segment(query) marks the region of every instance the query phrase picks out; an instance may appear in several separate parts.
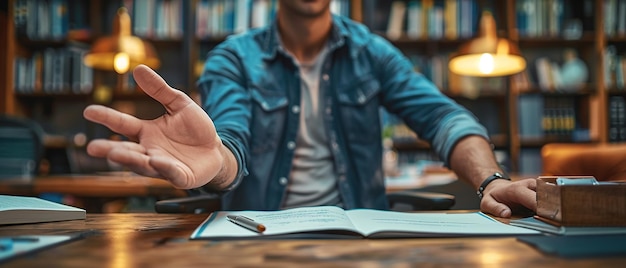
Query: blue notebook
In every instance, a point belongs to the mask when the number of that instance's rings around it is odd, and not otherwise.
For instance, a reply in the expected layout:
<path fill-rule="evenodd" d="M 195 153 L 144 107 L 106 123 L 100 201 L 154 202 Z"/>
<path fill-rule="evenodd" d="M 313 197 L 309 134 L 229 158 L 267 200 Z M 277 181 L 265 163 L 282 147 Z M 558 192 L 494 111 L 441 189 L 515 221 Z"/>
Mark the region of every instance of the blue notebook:
<path fill-rule="evenodd" d="M 588 235 L 566 236 L 530 236 L 518 237 L 517 239 L 534 247 L 547 254 L 555 255 L 568 258 L 584 258 L 601 257 L 626 256 L 626 234 L 611 235 Z"/>
<path fill-rule="evenodd" d="M 582 226 L 559 226 L 547 223 L 543 220 L 541 220 L 538 216 L 534 216 L 510 221 L 510 225 L 532 229 L 547 233 L 555 234 L 560 235 L 590 235 L 613 234 L 626 234 L 626 226 L 611 226 L 607 227 L 603 226 L 596 226 L 592 227 Z"/>
<path fill-rule="evenodd" d="M 71 235 L 38 235 L 16 236 L 6 237 L 0 236 L 0 264 L 11 259 L 36 252 L 48 248 L 81 238 L 81 235 L 69 234 Z"/>

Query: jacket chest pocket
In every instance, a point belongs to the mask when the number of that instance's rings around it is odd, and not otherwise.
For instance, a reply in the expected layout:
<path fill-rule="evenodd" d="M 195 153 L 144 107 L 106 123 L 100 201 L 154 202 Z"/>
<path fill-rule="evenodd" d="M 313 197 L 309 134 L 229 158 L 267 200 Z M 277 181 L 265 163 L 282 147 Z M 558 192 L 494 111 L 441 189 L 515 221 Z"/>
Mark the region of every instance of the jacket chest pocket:
<path fill-rule="evenodd" d="M 378 95 L 380 91 L 380 82 L 371 76 L 367 76 L 342 88 L 338 95 L 340 119 L 347 137 L 349 141 L 373 142 L 380 139 L 381 132 L 379 106 L 379 102 Z"/>
<path fill-rule="evenodd" d="M 256 88 L 251 90 L 252 108 L 252 120 L 250 125 L 251 137 L 251 153 L 258 154 L 277 149 L 284 128 L 287 106 L 288 108 L 288 101 L 287 97 L 276 92 L 271 92 Z"/>

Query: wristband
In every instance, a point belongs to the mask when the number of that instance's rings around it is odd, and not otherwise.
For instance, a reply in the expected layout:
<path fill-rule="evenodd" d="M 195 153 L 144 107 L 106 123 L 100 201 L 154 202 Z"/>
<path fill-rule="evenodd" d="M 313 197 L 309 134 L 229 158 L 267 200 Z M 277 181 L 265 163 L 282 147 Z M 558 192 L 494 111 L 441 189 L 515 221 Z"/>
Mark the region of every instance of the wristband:
<path fill-rule="evenodd" d="M 493 181 L 497 179 L 512 180 L 499 172 L 497 172 L 492 175 L 486 178 L 481 184 L 476 192 L 480 200 L 481 199 L 483 198 L 483 192 L 487 186 L 489 184 Z"/>

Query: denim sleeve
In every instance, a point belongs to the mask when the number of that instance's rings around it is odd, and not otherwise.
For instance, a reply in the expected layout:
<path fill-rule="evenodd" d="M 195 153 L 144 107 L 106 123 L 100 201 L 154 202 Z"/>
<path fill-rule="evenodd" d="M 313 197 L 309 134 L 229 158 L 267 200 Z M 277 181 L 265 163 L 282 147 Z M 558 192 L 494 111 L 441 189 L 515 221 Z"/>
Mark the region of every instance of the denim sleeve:
<path fill-rule="evenodd" d="M 248 175 L 247 162 L 248 141 L 250 136 L 249 125 L 251 116 L 249 95 L 245 89 L 245 81 L 243 66 L 236 54 L 224 47 L 218 47 L 210 52 L 204 66 L 203 72 L 197 83 L 202 102 L 202 106 L 212 120 L 223 144 L 233 153 L 238 165 L 237 175 L 233 183 L 222 191 L 228 191 L 234 189 L 241 181 L 244 176 Z"/>
<path fill-rule="evenodd" d="M 434 151 L 445 164 L 449 167 L 449 157 L 454 147 L 459 140 L 469 135 L 477 135 L 489 140 L 486 129 L 481 125 L 473 114 L 465 108 L 443 94 L 434 84 L 421 74 L 415 71 L 410 61 L 395 47 L 382 38 L 374 37 L 373 43 L 368 47 L 378 62 L 378 75 L 381 82 L 382 92 L 381 96 L 383 104 L 389 112 L 398 115 L 420 138 L 429 142 Z"/>

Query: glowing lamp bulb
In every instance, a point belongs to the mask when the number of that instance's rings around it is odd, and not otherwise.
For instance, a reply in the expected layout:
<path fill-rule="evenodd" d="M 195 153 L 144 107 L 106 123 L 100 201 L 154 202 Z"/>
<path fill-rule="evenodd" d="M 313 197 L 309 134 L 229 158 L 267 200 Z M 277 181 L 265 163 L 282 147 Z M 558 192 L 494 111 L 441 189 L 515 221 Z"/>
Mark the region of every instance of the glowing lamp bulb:
<path fill-rule="evenodd" d="M 494 59 L 492 55 L 488 53 L 483 53 L 480 58 L 479 63 L 479 71 L 484 74 L 489 74 L 493 72 L 494 70 Z"/>
<path fill-rule="evenodd" d="M 117 73 L 122 74 L 126 73 L 129 69 L 130 62 L 129 55 L 125 53 L 117 53 L 114 58 L 114 69 Z"/>

